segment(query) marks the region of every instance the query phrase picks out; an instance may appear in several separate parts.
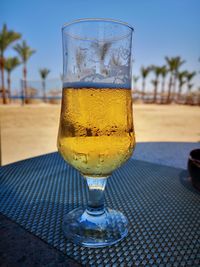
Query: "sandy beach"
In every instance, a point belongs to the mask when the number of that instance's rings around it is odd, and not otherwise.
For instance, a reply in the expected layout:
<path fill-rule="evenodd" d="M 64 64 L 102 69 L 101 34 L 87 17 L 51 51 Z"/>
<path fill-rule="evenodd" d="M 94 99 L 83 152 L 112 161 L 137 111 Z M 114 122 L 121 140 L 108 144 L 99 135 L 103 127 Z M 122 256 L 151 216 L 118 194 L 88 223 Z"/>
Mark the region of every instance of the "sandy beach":
<path fill-rule="evenodd" d="M 60 105 L 54 105 L 42 104 L 40 105 L 29 105 L 24 107 L 17 105 L 0 106 L 1 128 L 1 139 L 2 161 L 2 165 L 28 158 L 52 152 L 57 150 L 56 145 L 56 141 L 59 122 Z M 175 105 L 170 105 L 136 104 L 134 106 L 134 121 L 136 137 L 136 142 L 165 141 L 188 142 L 200 142 L 200 107 Z"/>

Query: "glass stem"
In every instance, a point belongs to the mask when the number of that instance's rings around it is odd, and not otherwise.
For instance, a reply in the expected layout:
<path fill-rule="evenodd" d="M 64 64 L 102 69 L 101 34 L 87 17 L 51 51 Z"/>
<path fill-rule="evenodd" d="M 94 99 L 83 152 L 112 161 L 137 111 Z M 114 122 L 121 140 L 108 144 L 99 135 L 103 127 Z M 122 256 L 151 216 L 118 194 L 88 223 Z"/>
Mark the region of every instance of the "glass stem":
<path fill-rule="evenodd" d="M 96 178 L 92 177 L 84 177 L 86 178 L 89 191 L 89 197 L 88 201 L 87 210 L 86 210 L 89 215 L 98 216 L 104 213 L 105 212 L 104 203 L 104 192 L 107 181 L 107 177 Z"/>

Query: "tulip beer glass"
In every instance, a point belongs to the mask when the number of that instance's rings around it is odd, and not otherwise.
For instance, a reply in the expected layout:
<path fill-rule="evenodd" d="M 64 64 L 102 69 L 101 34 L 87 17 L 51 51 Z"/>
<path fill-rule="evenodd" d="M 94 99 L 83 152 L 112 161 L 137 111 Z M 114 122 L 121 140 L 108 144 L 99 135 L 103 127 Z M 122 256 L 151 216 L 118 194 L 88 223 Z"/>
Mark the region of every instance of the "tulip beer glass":
<path fill-rule="evenodd" d="M 118 168 L 131 157 L 135 143 L 133 124 L 131 87 L 131 58 L 132 36 L 133 28 L 125 23 L 108 19 L 82 19 L 67 24 L 62 28 L 63 46 L 63 62 L 64 66 L 63 75 L 63 84 L 62 101 L 58 139 L 57 143 L 59 152 L 66 162 L 67 162 L 80 172 L 87 182 L 89 193 L 88 205 L 85 210 L 79 208 L 72 211 L 64 217 L 63 228 L 65 236 L 77 244 L 89 247 L 104 247 L 115 243 L 127 235 L 128 231 L 128 223 L 127 219 L 121 212 L 104 207 L 104 191 L 108 177 Z"/>

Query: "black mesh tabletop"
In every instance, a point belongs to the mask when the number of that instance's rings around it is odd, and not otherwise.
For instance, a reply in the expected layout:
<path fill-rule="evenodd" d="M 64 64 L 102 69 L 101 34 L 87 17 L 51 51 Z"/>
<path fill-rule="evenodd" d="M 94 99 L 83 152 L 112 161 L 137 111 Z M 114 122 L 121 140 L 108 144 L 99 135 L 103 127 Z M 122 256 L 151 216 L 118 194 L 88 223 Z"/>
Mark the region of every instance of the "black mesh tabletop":
<path fill-rule="evenodd" d="M 86 205 L 87 191 L 85 182 L 78 172 L 64 162 L 56 152 L 47 155 L 34 158 L 5 166 L 0 169 L 0 212 L 46 242 L 64 253 L 69 257 L 84 265 L 99 266 L 200 266 L 200 193 L 193 189 L 188 178 L 187 171 L 140 161 L 131 160 L 113 174 L 108 180 L 105 196 L 107 206 L 121 211 L 128 217 L 130 228 L 128 236 L 118 244 L 109 247 L 98 249 L 85 248 L 75 245 L 64 238 L 62 230 L 62 219 L 64 214 L 77 207 Z"/>

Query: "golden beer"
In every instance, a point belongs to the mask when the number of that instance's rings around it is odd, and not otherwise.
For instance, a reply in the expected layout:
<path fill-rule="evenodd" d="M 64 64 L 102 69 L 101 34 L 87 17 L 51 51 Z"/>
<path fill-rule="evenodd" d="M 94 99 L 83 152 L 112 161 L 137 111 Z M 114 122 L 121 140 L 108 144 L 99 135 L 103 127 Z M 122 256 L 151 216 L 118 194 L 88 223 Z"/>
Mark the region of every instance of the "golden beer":
<path fill-rule="evenodd" d="M 121 166 L 132 154 L 135 143 L 133 124 L 132 103 L 131 90 L 122 88 L 63 88 L 62 106 L 60 120 L 60 125 L 58 137 L 58 149 L 64 159 L 85 176 L 99 177 L 111 175 L 112 171 Z"/>

